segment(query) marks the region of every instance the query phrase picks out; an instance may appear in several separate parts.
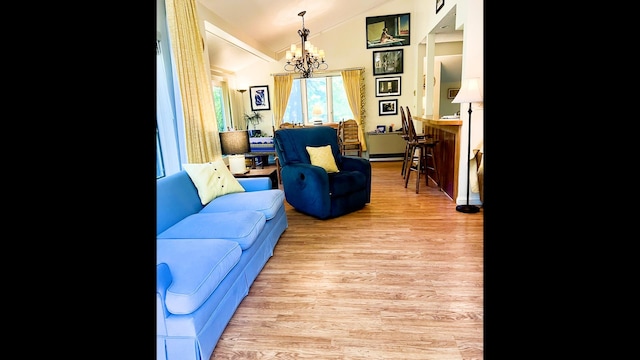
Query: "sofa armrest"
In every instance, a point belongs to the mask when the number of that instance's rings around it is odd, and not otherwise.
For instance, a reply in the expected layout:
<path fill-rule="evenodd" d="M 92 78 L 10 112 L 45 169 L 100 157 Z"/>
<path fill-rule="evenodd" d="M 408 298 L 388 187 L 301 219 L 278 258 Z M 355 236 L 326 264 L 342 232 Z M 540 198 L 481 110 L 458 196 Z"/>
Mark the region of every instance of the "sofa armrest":
<path fill-rule="evenodd" d="M 157 335 L 167 335 L 166 325 L 164 320 L 170 314 L 166 307 L 165 300 L 167 290 L 173 280 L 169 267 L 166 263 L 161 263 L 156 266 L 157 285 L 156 302 L 156 309 L 157 317 L 156 321 L 157 331 Z"/>
<path fill-rule="evenodd" d="M 271 179 L 268 177 L 257 177 L 253 178 L 237 178 L 238 181 L 245 190 L 249 192 L 252 191 L 267 190 L 272 189 Z"/>

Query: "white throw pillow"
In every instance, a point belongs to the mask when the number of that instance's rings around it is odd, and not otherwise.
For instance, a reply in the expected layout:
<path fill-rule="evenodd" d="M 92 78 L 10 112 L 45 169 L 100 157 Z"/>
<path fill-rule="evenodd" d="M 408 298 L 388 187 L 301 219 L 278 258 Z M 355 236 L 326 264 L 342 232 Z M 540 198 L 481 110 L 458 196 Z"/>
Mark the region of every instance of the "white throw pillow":
<path fill-rule="evenodd" d="M 231 173 L 222 159 L 213 162 L 198 164 L 183 164 L 183 167 L 190 177 L 197 189 L 202 204 L 205 205 L 215 198 L 229 193 L 244 192 L 245 190 L 235 177 Z"/>

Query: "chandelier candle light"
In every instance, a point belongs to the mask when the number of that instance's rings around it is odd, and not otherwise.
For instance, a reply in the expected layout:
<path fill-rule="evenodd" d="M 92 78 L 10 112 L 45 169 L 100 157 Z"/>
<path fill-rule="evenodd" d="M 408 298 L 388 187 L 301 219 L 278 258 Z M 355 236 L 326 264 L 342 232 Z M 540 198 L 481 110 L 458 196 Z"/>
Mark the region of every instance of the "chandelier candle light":
<path fill-rule="evenodd" d="M 310 30 L 304 27 L 304 16 L 307 11 L 302 11 L 297 15 L 302 17 L 302 29 L 298 29 L 298 33 L 301 38 L 301 48 L 298 48 L 295 43 L 291 45 L 291 50 L 286 51 L 286 59 L 287 61 L 284 69 L 291 72 L 295 71 L 300 73 L 302 78 L 309 78 L 313 76 L 313 70 L 324 70 L 328 68 L 328 64 L 324 60 L 325 55 L 323 50 L 318 49 L 307 40 Z"/>

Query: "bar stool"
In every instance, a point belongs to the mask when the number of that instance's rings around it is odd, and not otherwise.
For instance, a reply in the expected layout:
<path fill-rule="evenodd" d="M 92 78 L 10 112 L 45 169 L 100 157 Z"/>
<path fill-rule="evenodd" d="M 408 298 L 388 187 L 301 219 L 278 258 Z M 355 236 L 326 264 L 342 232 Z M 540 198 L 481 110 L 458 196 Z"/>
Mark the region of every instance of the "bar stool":
<path fill-rule="evenodd" d="M 407 157 L 408 161 L 406 169 L 405 184 L 406 189 L 412 171 L 416 173 L 416 194 L 419 193 L 420 181 L 420 174 L 425 173 L 426 185 L 429 186 L 429 181 L 428 170 L 432 170 L 435 178 L 433 179 L 436 183 L 439 189 L 441 188 L 440 184 L 439 173 L 437 169 L 436 161 L 435 148 L 439 141 L 432 137 L 428 138 L 418 138 L 413 122 L 410 111 L 407 105 L 407 130 L 409 139 L 407 143 L 409 148 Z M 416 150 L 419 151 L 418 159 L 415 166 L 412 165 Z M 431 164 L 429 164 L 429 159 L 431 159 Z"/>
<path fill-rule="evenodd" d="M 400 106 L 401 117 L 402 125 L 402 137 L 405 141 L 405 148 L 402 167 L 401 172 L 402 177 L 405 178 L 407 173 L 407 169 L 410 165 L 412 163 L 413 159 L 409 157 L 409 152 L 410 148 L 409 144 L 408 125 L 407 119 L 405 114 L 404 107 Z M 432 137 L 422 134 L 417 134 L 416 139 L 420 140 L 426 137 Z"/>

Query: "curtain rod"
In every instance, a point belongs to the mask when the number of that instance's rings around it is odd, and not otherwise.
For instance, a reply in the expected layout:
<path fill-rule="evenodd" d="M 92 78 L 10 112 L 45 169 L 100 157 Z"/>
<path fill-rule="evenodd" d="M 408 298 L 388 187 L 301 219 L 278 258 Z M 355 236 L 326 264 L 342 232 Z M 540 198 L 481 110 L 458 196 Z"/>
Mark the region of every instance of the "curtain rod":
<path fill-rule="evenodd" d="M 328 71 L 317 72 L 317 74 L 322 74 L 339 72 L 347 70 L 364 70 L 364 67 L 352 67 L 354 68 L 349 68 L 339 69 Z M 286 72 L 288 73 L 271 73 L 270 76 L 283 75 L 292 74 L 296 74 L 294 73 Z M 316 74 L 315 71 L 314 74 Z"/>

